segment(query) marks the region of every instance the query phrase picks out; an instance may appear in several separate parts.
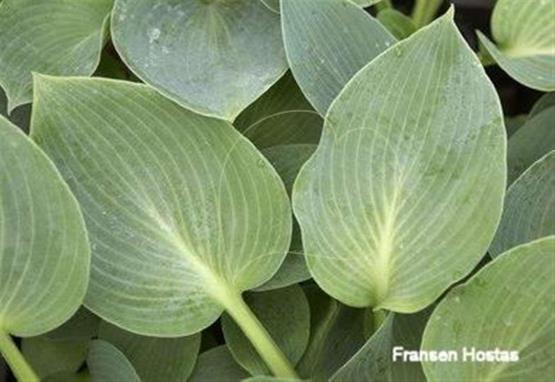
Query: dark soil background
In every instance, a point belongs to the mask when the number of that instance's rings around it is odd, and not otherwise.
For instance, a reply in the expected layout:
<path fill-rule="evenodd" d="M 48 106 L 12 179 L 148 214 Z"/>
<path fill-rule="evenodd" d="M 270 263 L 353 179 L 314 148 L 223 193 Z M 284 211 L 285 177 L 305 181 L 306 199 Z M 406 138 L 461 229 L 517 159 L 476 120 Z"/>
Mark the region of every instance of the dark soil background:
<path fill-rule="evenodd" d="M 455 21 L 468 42 L 477 51 L 477 38 L 475 30 L 479 30 L 489 35 L 490 31 L 490 20 L 491 14 L 495 0 L 445 0 L 438 14 L 445 12 L 448 8 L 450 3 L 454 4 L 456 8 Z M 525 87 L 521 85 L 511 78 L 496 65 L 493 65 L 486 68 L 487 73 L 496 87 L 502 103 L 505 116 L 514 116 L 527 113 L 542 93 Z M 414 0 L 392 0 L 393 5 L 399 10 L 408 15 L 412 8 Z M 3 359 L 0 359 L 0 382 L 15 382 L 14 378 L 7 369 L 3 363 Z M 112 46 L 107 46 L 110 55 L 114 53 Z M 213 331 L 218 338 L 217 329 L 215 326 Z M 374 12 L 369 10 L 370 14 Z"/>

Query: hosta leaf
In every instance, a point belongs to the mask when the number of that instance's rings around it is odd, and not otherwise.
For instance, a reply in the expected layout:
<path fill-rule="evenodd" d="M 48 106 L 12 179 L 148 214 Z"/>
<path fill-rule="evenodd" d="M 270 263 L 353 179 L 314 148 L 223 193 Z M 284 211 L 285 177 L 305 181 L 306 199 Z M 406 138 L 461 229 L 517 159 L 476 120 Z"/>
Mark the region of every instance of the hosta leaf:
<path fill-rule="evenodd" d="M 542 96 L 534 105 L 529 114 L 530 118 L 531 117 L 553 106 L 555 106 L 555 92 L 550 92 L 552 93 L 547 93 Z"/>
<path fill-rule="evenodd" d="M 528 168 L 536 161 L 544 155 L 555 148 L 555 129 L 553 125 L 555 118 L 555 107 L 551 107 L 530 117 L 523 126 L 514 133 L 510 138 L 508 142 L 507 156 L 508 166 L 508 182 L 509 186 L 513 182 Z"/>
<path fill-rule="evenodd" d="M 546 236 L 555 235 L 555 151 L 552 151 L 535 163 L 516 180 L 507 191 L 502 218 L 495 237 L 489 249 L 490 255 L 495 256 L 518 245 Z"/>
<path fill-rule="evenodd" d="M 318 288 L 313 286 L 304 288 L 310 303 L 311 323 L 311 333 L 308 347 L 298 365 L 299 374 L 304 377 L 314 382 L 327 381 L 344 363 L 348 361 L 365 342 L 364 327 L 366 312 L 362 309 L 349 308 L 330 298 Z"/>
<path fill-rule="evenodd" d="M 140 378 L 129 361 L 126 358 L 118 349 L 109 343 L 102 340 L 96 340 L 91 343 L 87 360 L 87 364 L 94 382 L 141 382 Z"/>
<path fill-rule="evenodd" d="M 420 362 L 411 362 L 393 361 L 392 357 L 394 347 L 401 347 L 408 350 L 419 350 L 423 331 L 430 313 L 429 309 L 418 313 L 407 315 L 392 313 L 388 314 L 383 323 L 363 347 L 335 374 L 331 380 L 335 382 L 365 381 L 426 382 Z"/>
<path fill-rule="evenodd" d="M 484 254 L 492 238 L 501 213 L 505 184 L 505 137 L 499 100 L 482 67 L 457 30 L 451 12 L 391 48 L 359 72 L 336 99 L 327 116 L 323 136 L 316 152 L 301 170 L 294 187 L 293 206 L 303 234 L 303 243 L 309 269 L 316 282 L 331 296 L 351 306 L 380 308 L 400 312 L 415 312 L 430 304 L 451 284 L 470 271 Z"/>
<path fill-rule="evenodd" d="M 89 343 L 88 339 L 84 340 L 51 340 L 45 335 L 36 337 L 26 338 L 22 340 L 22 353 L 33 369 L 41 379 L 47 376 L 60 372 L 76 372 L 84 362 L 86 358 Z"/>
<path fill-rule="evenodd" d="M 507 136 L 510 137 L 521 127 L 522 127 L 527 120 L 528 116 L 524 114 L 523 114 L 512 117 L 506 117 L 504 121 L 507 133 Z"/>
<path fill-rule="evenodd" d="M 19 105 L 29 103 L 32 98 L 32 80 L 31 71 L 55 75 L 89 75 L 93 73 L 98 63 L 106 32 L 107 19 L 114 0 L 82 0 L 78 1 L 56 0 L 41 1 L 31 0 L 4 0 L 0 6 L 0 85 L 6 92 L 10 111 Z"/>
<path fill-rule="evenodd" d="M 93 264 L 86 306 L 106 320 L 136 333 L 154 336 L 181 336 L 195 333 L 213 323 L 224 310 L 233 311 L 242 304 L 239 293 L 265 283 L 276 271 L 288 250 L 291 227 L 291 214 L 286 193 L 279 177 L 259 152 L 227 122 L 200 116 L 181 108 L 144 85 L 110 80 L 81 78 L 65 79 L 41 76 L 36 79 L 36 99 L 32 136 L 49 154 L 58 165 L 82 205 L 93 248 Z"/>
<path fill-rule="evenodd" d="M 59 327 L 45 334 L 49 339 L 56 340 L 81 340 L 90 339 L 96 336 L 98 331 L 98 327 L 100 323 L 100 319 L 84 307 L 81 307 L 69 320 Z"/>
<path fill-rule="evenodd" d="M 194 0 L 182 2 L 159 0 L 136 1 L 132 0 L 117 0 L 112 19 L 113 41 L 122 58 L 137 76 L 167 96 L 184 106 L 200 113 L 232 120 L 245 108 L 269 88 L 285 71 L 287 67 L 282 44 L 279 15 L 267 8 L 261 1 L 247 0 L 237 0 L 232 3 L 219 1 Z"/>
<path fill-rule="evenodd" d="M 279 347 L 293 364 L 299 360 L 305 351 L 308 342 L 310 329 L 310 313 L 307 299 L 299 286 L 295 285 L 290 287 L 264 292 L 260 292 L 248 294 L 245 299 L 248 304 Z M 270 374 L 268 369 L 249 341 L 228 315 L 223 315 L 222 326 L 226 343 L 236 361 L 253 375 Z"/>
<path fill-rule="evenodd" d="M 242 382 L 299 382 L 302 381 L 298 379 L 282 378 L 274 377 L 262 375 L 260 376 L 256 376 L 247 378 L 242 380 Z"/>
<path fill-rule="evenodd" d="M 512 78 L 529 87 L 544 91 L 555 91 L 555 78 L 553 74 L 555 67 L 555 8 L 551 0 L 531 1 L 511 0 L 498 0 L 494 9 L 491 22 L 492 33 L 497 45 L 492 42 L 485 36 L 478 31 L 479 40 L 495 60 Z"/>
<path fill-rule="evenodd" d="M 223 345 L 209 350 L 199 355 L 194 371 L 188 382 L 238 382 L 250 375 L 236 363 L 227 347 Z"/>
<path fill-rule="evenodd" d="M 258 147 L 262 148 L 280 145 L 297 143 L 318 143 L 323 123 L 321 116 L 315 111 L 303 95 L 290 72 L 287 72 L 282 78 L 263 95 L 240 114 L 233 125 Z"/>
<path fill-rule="evenodd" d="M 403 39 L 409 36 L 417 30 L 417 29 L 411 18 L 400 12 L 392 8 L 387 8 L 378 12 L 377 19 L 398 39 Z"/>
<path fill-rule="evenodd" d="M 317 146 L 313 144 L 291 144 L 272 147 L 262 150 L 262 154 L 267 158 L 277 171 L 284 183 L 288 194 L 291 194 L 294 181 L 301 167 L 312 154 Z M 303 253 L 301 235 L 298 223 L 294 222 L 292 238 L 288 255 L 277 273 L 267 282 L 256 289 L 260 291 L 280 288 L 304 281 L 310 278 L 310 274 L 306 266 L 306 262 Z"/>
<path fill-rule="evenodd" d="M 349 0 L 329 0 L 313 1 L 281 0 L 282 25 L 287 56 L 291 69 L 301 88 L 314 107 L 321 115 L 325 114 L 330 104 L 351 77 L 360 69 L 396 41 L 380 23 Z"/>
<path fill-rule="evenodd" d="M 24 337 L 39 335 L 62 324 L 77 310 L 83 299 L 87 288 L 90 260 L 90 252 L 82 216 L 76 201 L 52 163 L 19 129 L 0 116 L 0 331 Z"/>
<path fill-rule="evenodd" d="M 143 382 L 172 381 L 186 381 L 191 373 L 195 364 L 200 345 L 200 334 L 177 338 L 160 338 L 140 336 L 123 330 L 103 321 L 99 330 L 99 338 L 113 345 L 122 352 L 133 366 Z"/>
<path fill-rule="evenodd" d="M 31 111 L 31 105 L 24 105 L 19 107 L 14 110 L 8 115 L 8 110 L 7 99 L 4 92 L 0 86 L 0 116 L 6 117 L 9 120 L 14 124 L 22 129 L 23 131 L 28 132 L 29 128 Z"/>
<path fill-rule="evenodd" d="M 44 382 L 91 382 L 90 373 L 86 370 L 78 373 L 62 372 L 58 373 L 48 376 L 41 381 Z"/>
<path fill-rule="evenodd" d="M 280 0 L 259 0 L 262 1 L 268 8 L 277 13 L 279 13 L 280 9 Z M 364 7 L 368 7 L 377 3 L 381 1 L 382 0 L 352 0 L 353 2 L 354 3 L 360 6 Z"/>
<path fill-rule="evenodd" d="M 541 381 L 555 373 L 553 361 L 555 357 L 555 328 L 553 291 L 555 287 L 554 269 L 555 237 L 551 236 L 509 250 L 482 269 L 465 284 L 452 290 L 434 311 L 424 332 L 422 350 L 426 351 L 447 349 L 458 351 L 458 362 L 424 362 L 423 366 L 428 381 L 503 381 L 512 380 Z M 464 363 L 463 348 L 485 351 L 518 351 L 519 360 L 515 362 L 474 362 L 468 357 Z"/>

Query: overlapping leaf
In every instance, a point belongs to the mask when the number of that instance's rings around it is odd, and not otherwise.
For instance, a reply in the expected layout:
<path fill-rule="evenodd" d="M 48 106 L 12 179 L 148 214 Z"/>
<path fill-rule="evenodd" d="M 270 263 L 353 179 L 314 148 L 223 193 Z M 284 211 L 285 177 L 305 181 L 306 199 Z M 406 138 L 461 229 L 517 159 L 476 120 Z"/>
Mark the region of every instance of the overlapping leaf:
<path fill-rule="evenodd" d="M 303 233 L 303 243 L 310 272 L 318 284 L 328 293 L 346 304 L 359 307 L 370 306 L 401 312 L 415 312 L 430 304 L 451 284 L 469 272 L 484 254 L 491 240 L 500 217 L 505 185 L 505 137 L 499 100 L 476 57 L 458 33 L 451 12 L 391 48 L 358 73 L 337 98 L 327 115 L 323 136 L 317 150 L 298 175 L 293 192 L 293 205 Z"/>
<path fill-rule="evenodd" d="M 292 71 L 299 85 L 313 106 L 321 115 L 325 115 L 332 101 L 356 72 L 395 42 L 394 37 L 376 20 L 349 0 L 331 0 L 311 1 L 281 0 L 282 25 L 287 56 Z"/>
<path fill-rule="evenodd" d="M 190 379 L 190 382 L 238 382 L 249 376 L 249 374 L 237 364 L 227 347 L 228 346 L 222 345 L 221 346 L 211 349 L 201 354 L 198 359 L 196 366 Z"/>
<path fill-rule="evenodd" d="M 555 151 L 551 151 L 535 163 L 516 180 L 507 191 L 503 215 L 494 240 L 489 249 L 490 255 L 496 256 L 518 245 L 546 236 L 555 235 Z"/>
<path fill-rule="evenodd" d="M 200 345 L 200 334 L 177 338 L 161 338 L 141 336 L 123 330 L 103 321 L 99 329 L 99 338 L 113 345 L 126 356 L 143 382 L 172 381 L 186 381 L 191 373 L 195 364 Z"/>
<path fill-rule="evenodd" d="M 4 0 L 0 6 L 0 86 L 6 91 L 9 112 L 20 104 L 30 103 L 32 96 L 32 72 L 56 75 L 89 75 L 93 73 L 100 59 L 100 53 L 105 39 L 107 20 L 114 0 L 82 0 L 78 1 L 56 0 L 43 1 L 29 0 Z"/>
<path fill-rule="evenodd" d="M 83 219 L 76 201 L 52 163 L 36 145 L 32 142 L 16 127 L 0 116 L 0 331 L 22 336 L 39 335 L 60 325 L 76 311 L 82 302 L 87 288 L 90 259 L 90 251 Z"/>
<path fill-rule="evenodd" d="M 416 31 L 416 27 L 411 18 L 400 12 L 392 8 L 387 8 L 380 11 L 377 16 L 378 20 L 398 39 L 403 39 L 409 36 Z"/>
<path fill-rule="evenodd" d="M 90 285 L 86 300 L 87 307 L 108 321 L 142 335 L 177 336 L 192 334 L 209 325 L 218 318 L 223 310 L 234 311 L 239 304 L 243 308 L 239 293 L 263 284 L 276 272 L 288 249 L 291 231 L 291 214 L 286 192 L 279 177 L 260 153 L 226 122 L 197 115 L 178 106 L 144 85 L 103 79 L 38 77 L 35 83 L 36 96 L 32 136 L 51 156 L 81 203 L 93 247 L 93 264 Z"/>
<path fill-rule="evenodd" d="M 290 361 L 294 364 L 301 358 L 307 346 L 310 332 L 310 313 L 307 299 L 299 286 L 295 285 L 290 287 L 264 292 L 260 292 L 248 294 L 245 299 L 271 336 Z M 240 329 L 228 315 L 224 315 L 222 325 L 226 343 L 236 361 L 253 375 L 269 374 L 268 368 Z"/>
<path fill-rule="evenodd" d="M 390 313 L 379 328 L 353 358 L 348 361 L 333 377 L 330 381 L 337 382 L 364 381 L 426 382 L 420 362 L 406 362 L 397 359 L 393 361 L 394 348 L 398 347 L 410 351 L 419 350 L 423 331 L 430 313 L 429 309 L 418 313 L 407 315 Z"/>
<path fill-rule="evenodd" d="M 527 1 L 515 0 L 498 0 L 495 6 L 491 22 L 492 35 L 496 42 L 496 45 L 478 31 L 480 41 L 495 60 L 509 75 L 526 86 L 543 91 L 555 91 L 555 39 L 555 8 L 550 0 Z"/>
<path fill-rule="evenodd" d="M 219 1 L 193 0 L 182 2 L 159 0 L 138 1 L 132 0 L 117 0 L 112 19 L 113 42 L 123 59 L 137 76 L 180 104 L 202 114 L 220 117 L 231 121 L 245 108 L 269 88 L 285 71 L 287 67 L 281 37 L 279 15 L 267 8 L 261 1 L 253 0 Z"/>
<path fill-rule="evenodd" d="M 517 130 L 510 138 L 508 142 L 507 156 L 508 166 L 508 185 L 512 184 L 519 176 L 537 160 L 550 151 L 555 149 L 555 129 L 553 123 L 555 120 L 555 107 L 550 107 L 542 111 L 536 113 L 529 118 L 522 127 Z"/>
<path fill-rule="evenodd" d="M 142 382 L 131 364 L 121 352 L 115 347 L 107 342 L 100 340 L 96 340 L 91 343 L 87 360 L 87 364 L 91 374 L 92 380 L 96 382 Z"/>
<path fill-rule="evenodd" d="M 555 286 L 554 271 L 555 237 L 551 236 L 512 249 L 497 258 L 464 284 L 452 290 L 434 311 L 424 332 L 422 350 L 455 350 L 459 356 L 457 362 L 427 362 L 423 364 L 428 381 L 468 381 L 481 380 L 496 381 L 517 380 L 540 381 L 555 373 L 555 367 L 552 361 L 555 357 L 555 322 L 553 312 L 555 308 L 553 293 Z M 482 351 L 518 351 L 518 362 L 478 362 L 463 358 L 463 349 Z"/>

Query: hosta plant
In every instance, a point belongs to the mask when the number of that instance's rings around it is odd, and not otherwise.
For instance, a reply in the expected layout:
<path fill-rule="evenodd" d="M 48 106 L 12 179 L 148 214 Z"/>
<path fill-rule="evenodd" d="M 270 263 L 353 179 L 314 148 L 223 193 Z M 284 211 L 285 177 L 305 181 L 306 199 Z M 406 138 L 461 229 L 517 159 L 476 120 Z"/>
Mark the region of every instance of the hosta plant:
<path fill-rule="evenodd" d="M 489 13 L 485 0 L 479 9 L 491 23 L 469 30 L 465 13 L 480 1 L 398 0 L 0 0 L 0 352 L 0 379 L 23 381 L 207 382 L 264 381 L 548 381 L 555 373 L 555 95 L 555 5 L 553 0 L 497 0 Z"/>

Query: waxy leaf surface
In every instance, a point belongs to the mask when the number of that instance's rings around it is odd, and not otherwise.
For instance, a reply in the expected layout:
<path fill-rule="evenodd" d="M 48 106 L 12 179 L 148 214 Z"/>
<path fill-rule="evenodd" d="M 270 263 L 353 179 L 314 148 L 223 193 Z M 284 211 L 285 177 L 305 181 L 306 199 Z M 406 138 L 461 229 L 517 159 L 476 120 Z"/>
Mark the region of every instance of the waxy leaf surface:
<path fill-rule="evenodd" d="M 138 1 L 134 0 L 117 0 L 112 18 L 113 41 L 122 58 L 138 77 L 178 103 L 201 114 L 215 116 L 231 121 L 281 77 L 287 67 L 281 35 L 279 15 L 267 8 L 261 1 L 253 0 L 220 1 L 208 0 L 169 1 L 161 0 Z"/>
<path fill-rule="evenodd" d="M 222 345 L 202 353 L 199 357 L 192 375 L 189 381 L 192 382 L 238 382 L 249 377 L 249 373 L 242 368 L 234 359 L 227 346 Z"/>
<path fill-rule="evenodd" d="M 422 350 L 427 351 L 444 349 L 458 351 L 458 362 L 424 362 L 423 366 L 428 381 L 473 381 L 477 380 L 492 381 L 541 381 L 555 373 L 553 361 L 555 357 L 555 301 L 553 297 L 555 286 L 554 271 L 555 237 L 551 236 L 512 249 L 501 255 L 482 269 L 466 283 L 451 290 L 436 308 L 429 320 L 423 336 Z M 468 359 L 464 362 L 463 351 L 465 347 L 469 350 L 493 351 L 497 349 L 518 352 L 519 361 L 515 362 L 473 362 Z"/>
<path fill-rule="evenodd" d="M 71 317 L 83 301 L 89 277 L 90 251 L 82 215 L 75 199 L 52 163 L 40 149 L 15 126 L 0 116 L 0 331 L 25 337 L 38 335 L 55 328 Z"/>
<path fill-rule="evenodd" d="M 529 87 L 544 91 L 555 91 L 555 85 L 555 7 L 552 0 L 533 0 L 529 1 L 515 0 L 498 0 L 495 6 L 491 22 L 491 29 L 496 45 L 480 32 L 478 34 L 480 41 L 502 69 L 506 71 L 512 78 Z"/>
<path fill-rule="evenodd" d="M 40 1 L 32 0 L 4 0 L 0 5 L 0 85 L 6 92 L 10 111 L 19 105 L 31 102 L 32 96 L 32 72 L 55 75 L 91 75 L 98 64 L 106 33 L 107 19 L 112 7 L 113 0 L 81 0 L 77 1 L 57 0 Z"/>
<path fill-rule="evenodd" d="M 200 334 L 185 337 L 173 338 L 160 338 L 143 336 L 128 332 L 106 322 L 102 322 L 99 329 L 99 338 L 113 345 L 124 354 L 140 377 L 142 382 L 175 381 L 186 381 L 191 373 L 195 364 L 200 345 Z"/>
<path fill-rule="evenodd" d="M 142 335 L 175 337 L 195 333 L 213 323 L 225 309 L 232 309 L 240 300 L 239 293 L 263 284 L 277 271 L 288 250 L 291 232 L 291 211 L 283 184 L 271 166 L 257 150 L 227 122 L 198 115 L 180 107 L 145 85 L 103 79 L 38 77 L 35 83 L 36 100 L 32 136 L 51 156 L 81 203 L 92 244 L 93 264 L 86 306 L 104 319 L 128 330 Z"/>
<path fill-rule="evenodd" d="M 327 115 L 323 135 L 317 150 L 301 170 L 294 187 L 293 206 L 302 231 L 304 249 L 309 269 L 315 280 L 328 294 L 348 305 L 359 307 L 368 306 L 406 313 L 418 311 L 431 303 L 451 284 L 471 271 L 486 251 L 500 218 L 505 186 L 505 137 L 499 100 L 482 67 L 457 30 L 451 12 L 391 48 L 359 72 L 336 99 Z"/>
<path fill-rule="evenodd" d="M 92 381 L 97 382 L 142 382 L 131 364 L 124 355 L 124 354 L 111 344 L 102 340 L 96 340 L 91 342 L 89 353 L 87 359 L 87 364 L 90 371 Z"/>
<path fill-rule="evenodd" d="M 490 255 L 496 256 L 518 245 L 546 236 L 555 235 L 555 151 L 551 151 L 535 163 L 527 170 L 509 187 L 506 196 L 502 218 L 494 239 L 489 249 Z"/>
<path fill-rule="evenodd" d="M 281 13 L 285 47 L 290 67 L 300 87 L 314 107 L 321 115 L 325 115 L 332 101 L 356 72 L 391 45 L 395 43 L 395 38 L 377 21 L 350 0 L 329 0 L 313 1 L 281 0 Z"/>

